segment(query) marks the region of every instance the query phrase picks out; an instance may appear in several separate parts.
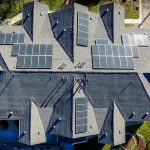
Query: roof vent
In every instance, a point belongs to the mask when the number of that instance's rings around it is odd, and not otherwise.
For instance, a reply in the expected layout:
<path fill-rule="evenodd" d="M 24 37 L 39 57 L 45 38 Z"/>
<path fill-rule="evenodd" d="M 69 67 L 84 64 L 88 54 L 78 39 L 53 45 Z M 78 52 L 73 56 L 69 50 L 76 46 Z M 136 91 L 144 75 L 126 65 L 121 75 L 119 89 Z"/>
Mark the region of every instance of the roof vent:
<path fill-rule="evenodd" d="M 108 135 L 108 133 L 105 133 L 104 136 L 107 137 Z"/>
<path fill-rule="evenodd" d="M 23 134 L 26 135 L 26 131 L 23 131 Z"/>
<path fill-rule="evenodd" d="M 106 12 L 110 11 L 108 10 L 110 9 L 106 9 Z"/>
<path fill-rule="evenodd" d="M 30 14 L 30 13 L 28 13 L 27 15 L 29 18 Z"/>
<path fill-rule="evenodd" d="M 9 118 L 13 115 L 13 112 L 11 110 L 8 115 L 8 119 Z"/>
<path fill-rule="evenodd" d="M 131 112 L 133 113 L 129 116 L 129 119 L 133 117 L 133 115 L 134 117 L 136 113 L 135 112 Z"/>
<path fill-rule="evenodd" d="M 150 113 L 147 112 L 144 114 L 148 115 Z"/>
<path fill-rule="evenodd" d="M 79 61 L 78 63 L 75 67 L 75 68 L 79 67 L 80 63 Z"/>
<path fill-rule="evenodd" d="M 135 115 L 135 112 L 133 112 L 132 115 Z"/>
<path fill-rule="evenodd" d="M 54 129 L 57 127 L 54 125 L 51 127 Z"/>
<path fill-rule="evenodd" d="M 146 33 L 145 31 L 144 35 L 148 35 L 147 31 Z"/>
<path fill-rule="evenodd" d="M 130 35 L 133 35 L 133 32 L 130 32 Z"/>
<path fill-rule="evenodd" d="M 142 118 L 143 119 L 149 115 L 149 112 L 146 112 Z"/>
<path fill-rule="evenodd" d="M 61 121 L 62 120 L 61 117 L 58 117 L 58 121 Z"/>
<path fill-rule="evenodd" d="M 64 80 L 68 80 L 68 77 L 65 76 L 61 79 Z"/>
<path fill-rule="evenodd" d="M 63 29 L 63 32 L 66 32 L 66 29 Z"/>
<path fill-rule="evenodd" d="M 118 11 L 118 14 L 121 14 L 121 11 Z"/>

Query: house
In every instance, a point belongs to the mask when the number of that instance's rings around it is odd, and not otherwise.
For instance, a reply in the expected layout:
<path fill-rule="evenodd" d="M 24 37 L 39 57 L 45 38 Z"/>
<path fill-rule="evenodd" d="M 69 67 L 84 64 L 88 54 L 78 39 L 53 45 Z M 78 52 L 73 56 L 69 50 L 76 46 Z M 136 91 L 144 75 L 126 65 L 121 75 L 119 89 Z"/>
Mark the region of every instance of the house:
<path fill-rule="evenodd" d="M 73 149 L 73 145 L 80 142 L 85 142 L 89 137 L 98 136 L 98 143 L 117 145 L 125 143 L 125 137 L 126 133 L 125 129 L 126 125 L 150 120 L 150 85 L 144 73 L 150 73 L 150 64 L 149 60 L 150 52 L 150 29 L 138 28 L 124 28 L 124 8 L 118 4 L 113 3 L 101 7 L 99 15 L 89 12 L 87 7 L 75 3 L 72 5 L 62 6 L 58 12 L 49 13 L 48 6 L 44 4 L 36 2 L 33 2 L 23 5 L 22 26 L 0 26 L 0 64 L 1 68 L 0 79 L 0 122 L 4 127 L 0 129 L 0 141 L 6 147 L 12 144 L 11 147 L 25 147 L 37 145 L 56 147 L 61 146 L 65 149 Z M 14 128 L 9 128 L 10 124 Z"/>

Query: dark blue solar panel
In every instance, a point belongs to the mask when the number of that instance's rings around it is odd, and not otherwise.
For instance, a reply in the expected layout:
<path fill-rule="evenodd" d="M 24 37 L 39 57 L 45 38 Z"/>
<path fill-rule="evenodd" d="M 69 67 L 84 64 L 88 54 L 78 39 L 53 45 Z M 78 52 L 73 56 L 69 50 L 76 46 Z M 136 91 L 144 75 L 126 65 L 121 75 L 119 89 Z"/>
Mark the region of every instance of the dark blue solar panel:
<path fill-rule="evenodd" d="M 88 99 L 86 98 L 77 98 L 76 101 L 76 107 L 75 105 L 76 113 L 76 118 L 75 116 L 76 120 L 76 134 L 86 132 L 87 130 L 88 116 L 87 109 L 88 111 Z"/>
<path fill-rule="evenodd" d="M 19 35 L 15 33 L 14 34 L 13 32 L 12 37 L 11 43 L 18 43 L 18 37 Z M 21 43 L 25 42 L 23 41 L 24 42 L 19 42 Z"/>
<path fill-rule="evenodd" d="M 113 21 L 114 17 L 113 16 L 114 4 L 107 4 L 109 5 L 105 5 L 101 7 L 100 8 L 100 17 L 101 17 L 107 32 L 109 38 L 113 41 L 114 41 L 114 34 L 113 25 Z"/>
<path fill-rule="evenodd" d="M 5 38 L 5 34 L 1 33 L 0 34 L 0 44 L 4 44 Z"/>
<path fill-rule="evenodd" d="M 89 34 L 88 36 L 89 32 L 89 14 L 81 12 L 78 12 L 78 18 L 77 33 L 77 45 L 84 46 L 86 46 L 87 48 L 88 44 L 88 40 L 89 36 L 88 38 Z"/>
<path fill-rule="evenodd" d="M 136 55 L 138 56 L 138 51 L 137 47 L 132 46 L 134 47 L 132 48 L 131 46 L 115 45 L 107 45 L 109 44 L 104 45 L 100 44 L 102 45 L 92 45 L 92 64 L 94 69 L 99 69 L 97 68 L 106 69 L 134 69 L 133 56 L 132 52 L 133 53 L 136 53 L 133 55 L 137 56 Z"/>
<path fill-rule="evenodd" d="M 13 44 L 24 43 L 24 38 L 25 34 L 23 33 L 0 33 L 0 44 L 9 45 L 9 44 Z M 21 38 L 19 41 L 19 36 Z"/>
<path fill-rule="evenodd" d="M 72 61 L 73 59 L 73 53 L 74 45 L 73 47 L 74 39 L 73 31 L 74 21 L 74 8 L 75 7 L 71 6 L 67 8 L 64 8 L 64 9 L 54 13 L 50 13 L 49 16 L 53 32 L 54 36 L 59 43 L 63 48 L 67 54 L 70 58 Z"/>
<path fill-rule="evenodd" d="M 11 42 L 12 37 L 12 33 L 9 33 L 5 35 L 5 44 L 10 44 Z"/>
<path fill-rule="evenodd" d="M 23 6 L 23 15 L 22 22 L 23 26 L 31 39 L 33 40 L 33 16 L 34 2 L 30 2 L 32 3 L 28 3 L 24 5 Z"/>
<path fill-rule="evenodd" d="M 95 43 L 98 44 L 108 44 L 108 42 L 109 44 L 108 39 L 102 38 L 98 39 L 96 39 Z"/>
<path fill-rule="evenodd" d="M 19 43 L 24 43 L 24 39 L 25 35 L 24 33 L 19 33 L 18 42 Z"/>
<path fill-rule="evenodd" d="M 138 48 L 137 46 L 132 46 L 132 53 L 134 58 L 138 58 L 139 57 L 139 53 Z"/>
<path fill-rule="evenodd" d="M 19 51 L 19 45 L 18 44 L 14 44 L 12 47 L 11 54 L 11 56 L 17 56 Z"/>
<path fill-rule="evenodd" d="M 45 68 L 51 68 L 52 66 L 52 47 L 53 49 L 52 45 L 48 45 L 40 44 L 42 45 L 36 44 L 30 44 L 24 45 L 26 44 L 21 44 L 19 45 L 14 45 L 12 49 L 12 53 L 13 55 L 18 56 L 17 59 L 17 68 L 34 68 L 32 69 L 40 68 L 44 69 Z"/>

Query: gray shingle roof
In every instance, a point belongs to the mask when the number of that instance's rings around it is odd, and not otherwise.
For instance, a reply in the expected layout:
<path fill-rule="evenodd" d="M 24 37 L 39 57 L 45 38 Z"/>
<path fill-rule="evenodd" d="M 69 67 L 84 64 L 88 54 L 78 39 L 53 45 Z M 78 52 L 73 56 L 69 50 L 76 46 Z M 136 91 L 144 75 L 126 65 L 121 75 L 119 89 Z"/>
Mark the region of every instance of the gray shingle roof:
<path fill-rule="evenodd" d="M 48 125 L 47 129 L 44 129 L 49 133 L 69 138 L 72 138 L 72 105 L 74 82 L 74 77 L 80 78 L 80 81 L 87 79 L 83 87 L 83 90 L 90 99 L 95 110 L 98 108 L 102 108 L 109 109 L 104 123 L 98 124 L 100 130 L 103 124 L 102 133 L 107 131 L 110 135 L 112 131 L 110 126 L 110 122 L 112 118 L 112 106 L 114 101 L 116 101 L 118 106 L 126 121 L 140 121 L 149 120 L 150 116 L 142 118 L 145 113 L 149 112 L 150 104 L 149 98 L 137 74 L 135 73 L 127 73 L 129 74 L 121 73 L 81 73 L 70 73 L 56 72 L 58 73 L 51 72 L 45 73 L 47 72 L 1 72 L 1 84 L 0 103 L 2 106 L 1 111 L 5 109 L 5 113 L 8 113 L 8 110 L 12 110 L 17 117 L 23 119 L 21 126 L 25 126 L 21 130 L 21 132 L 30 130 L 30 121 L 24 122 L 23 120 L 30 120 L 30 109 L 31 101 L 34 101 L 36 103 L 37 107 L 41 107 L 41 109 L 53 107 L 53 113 L 49 115 L 45 115 L 48 120 L 43 122 L 45 127 Z M 29 143 L 28 138 L 28 131 L 26 135 L 21 141 L 24 143 Z M 129 118 L 134 111 L 135 113 L 134 117 Z M 104 139 L 109 143 L 111 139 Z M 19 114 L 25 114 L 22 116 Z M 58 120 L 60 116 L 61 120 Z M 97 123 L 100 122 L 97 119 Z M 98 119 L 100 118 L 98 117 L 95 118 Z M 100 114 L 105 116 L 104 114 Z"/>
<path fill-rule="evenodd" d="M 20 142 L 26 144 L 31 144 L 31 117 L 33 116 L 31 107 L 32 101 L 36 106 L 36 110 L 34 111 L 40 114 L 36 117 L 42 122 L 44 130 L 47 134 L 58 135 L 70 139 L 75 138 L 76 142 L 79 138 L 99 134 L 101 143 L 117 143 L 124 140 L 123 134 L 121 140 L 114 139 L 114 131 L 117 136 L 118 131 L 114 130 L 113 126 L 121 128 L 114 123 L 114 112 L 116 116 L 120 116 L 120 120 L 131 121 L 141 121 L 150 120 L 150 115 L 144 115 L 149 112 L 150 104 L 150 98 L 149 87 L 143 78 L 139 78 L 138 74 L 128 70 L 128 71 L 92 69 L 91 51 L 91 47 L 95 42 L 96 38 L 108 38 L 110 39 L 109 43 L 121 44 L 121 34 L 132 32 L 136 34 L 142 34 L 147 33 L 150 41 L 150 29 L 124 29 L 124 9 L 120 6 L 116 4 L 107 5 L 102 7 L 100 14 L 94 14 L 88 11 L 87 7 L 77 4 L 69 6 L 63 6 L 58 12 L 48 13 L 48 6 L 35 2 L 24 5 L 23 14 L 23 27 L 11 26 L 2 26 L 0 30 L 5 33 L 16 31 L 16 33 L 25 33 L 25 44 L 53 44 L 53 65 L 51 72 L 43 69 L 39 70 L 29 70 L 19 69 L 15 72 L 16 58 L 11 57 L 11 49 L 12 45 L 0 45 L 1 49 L 0 64 L 4 71 L 0 73 L 0 106 L 0 118 L 7 118 L 10 110 L 14 112 L 14 114 L 11 119 L 20 119 L 20 136 L 26 130 L 26 134 L 20 138 Z M 75 96 L 79 97 L 81 96 L 88 97 L 89 103 L 88 110 L 89 117 L 92 117 L 92 112 L 94 117 L 89 119 L 87 132 L 74 136 L 75 123 L 74 122 L 76 116 L 74 114 L 75 109 L 73 104 Z M 90 14 L 89 27 L 89 46 L 87 47 L 78 46 L 76 43 L 77 31 L 77 14 L 79 11 Z M 140 59 L 134 59 L 135 68 L 135 72 L 141 73 L 150 71 L 149 58 L 150 54 L 149 47 L 144 48 L 139 48 L 140 54 Z M 82 85 L 82 95 L 80 92 L 76 93 L 75 79 L 77 80 L 78 77 L 78 85 Z M 81 68 L 76 65 L 84 62 L 86 64 Z M 62 64 L 67 64 L 63 70 L 59 69 Z M 58 23 L 54 29 L 54 24 L 58 21 Z M 59 38 L 59 36 L 63 30 L 64 33 Z M 29 17 L 26 19 L 24 18 L 30 13 Z M 100 137 L 105 134 L 105 138 Z M 116 105 L 114 110 L 114 104 Z"/>
<path fill-rule="evenodd" d="M 71 60 L 75 59 L 74 58 L 73 53 L 74 55 L 74 31 L 73 27 L 74 23 L 74 7 L 72 4 L 72 6 L 64 8 L 57 12 L 51 13 L 49 15 L 50 20 L 51 24 L 51 27 L 53 31 L 54 36 L 63 48 Z"/>
<path fill-rule="evenodd" d="M 114 3 L 106 5 L 105 5 L 101 7 L 100 8 L 100 17 L 101 17 L 107 32 L 109 38 L 113 41 L 114 41 Z"/>

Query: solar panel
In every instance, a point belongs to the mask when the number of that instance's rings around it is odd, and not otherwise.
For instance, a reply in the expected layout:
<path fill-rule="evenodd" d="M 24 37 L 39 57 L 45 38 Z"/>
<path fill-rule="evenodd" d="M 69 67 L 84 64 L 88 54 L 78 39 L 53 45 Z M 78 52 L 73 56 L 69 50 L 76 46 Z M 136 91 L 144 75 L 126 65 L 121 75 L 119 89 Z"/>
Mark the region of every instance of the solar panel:
<path fill-rule="evenodd" d="M 32 69 L 41 68 L 51 68 L 52 66 L 52 52 L 53 48 L 52 45 L 36 44 L 21 44 L 19 45 L 14 45 L 12 48 L 12 55 L 14 56 L 18 56 L 17 59 L 17 68 L 34 68 Z"/>
<path fill-rule="evenodd" d="M 89 14 L 81 12 L 78 12 L 78 19 L 77 34 L 77 45 L 84 46 L 88 46 L 88 42 L 89 30 Z"/>
<path fill-rule="evenodd" d="M 140 46 L 143 47 L 141 46 L 145 47 L 149 46 L 149 42 L 148 37 L 147 35 L 141 35 L 127 34 L 123 34 L 122 37 L 122 41 L 123 45 L 136 46 Z"/>
<path fill-rule="evenodd" d="M 132 53 L 134 58 L 139 58 L 140 57 L 139 53 L 138 48 L 137 46 L 133 46 L 131 47 L 132 49 Z"/>
<path fill-rule="evenodd" d="M 76 114 L 75 120 L 76 122 L 75 121 L 76 126 L 76 134 L 83 133 L 87 131 L 88 117 L 88 112 L 87 114 L 88 106 L 88 102 L 87 98 L 77 98 L 76 101 L 75 105 L 76 107 L 75 106 Z"/>
<path fill-rule="evenodd" d="M 11 44 L 24 43 L 24 38 L 25 34 L 23 33 L 0 33 L 0 44 L 8 45 Z"/>
<path fill-rule="evenodd" d="M 92 58 L 93 68 L 96 69 L 100 68 L 105 69 L 134 69 L 133 57 L 138 57 L 138 50 L 136 46 L 132 46 L 115 45 L 111 45 L 107 44 L 105 45 L 92 45 Z"/>
<path fill-rule="evenodd" d="M 95 43 L 98 44 L 108 44 L 109 43 L 108 39 L 102 38 L 98 38 L 100 39 L 96 39 Z"/>
<path fill-rule="evenodd" d="M 139 46 L 149 46 L 149 42 L 148 37 L 147 35 L 134 35 L 135 41 L 138 47 Z"/>

